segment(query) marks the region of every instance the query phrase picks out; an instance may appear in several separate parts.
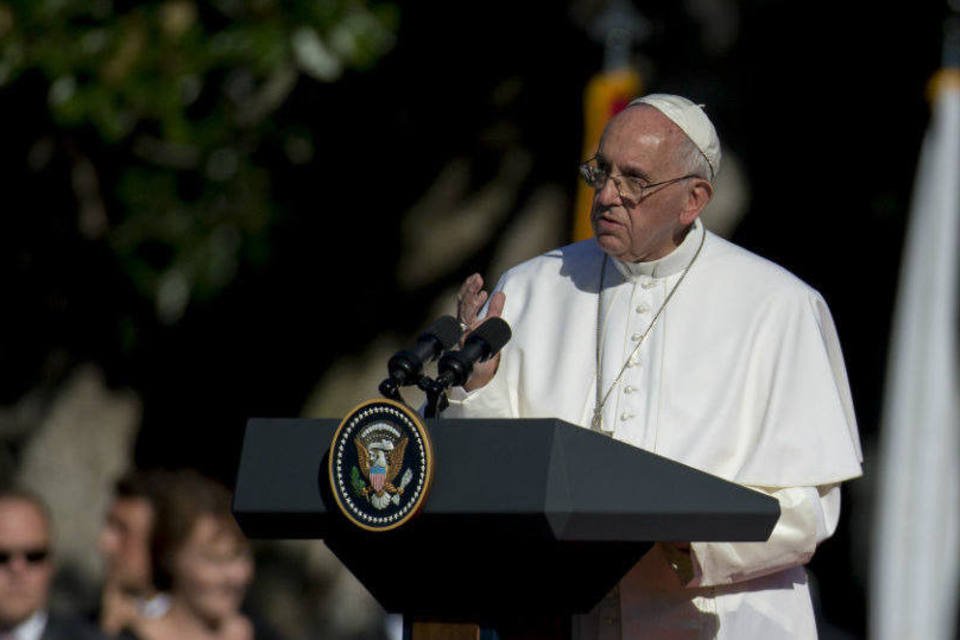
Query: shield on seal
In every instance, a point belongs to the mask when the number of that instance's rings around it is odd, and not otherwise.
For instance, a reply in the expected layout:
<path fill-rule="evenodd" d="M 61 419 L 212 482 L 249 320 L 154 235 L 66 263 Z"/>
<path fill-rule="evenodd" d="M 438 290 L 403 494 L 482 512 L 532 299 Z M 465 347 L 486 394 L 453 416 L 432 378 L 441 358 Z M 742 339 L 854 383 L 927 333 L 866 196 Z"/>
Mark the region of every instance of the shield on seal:
<path fill-rule="evenodd" d="M 376 493 L 380 495 L 383 491 L 386 475 L 386 469 L 384 466 L 377 464 L 378 465 L 371 466 L 369 479 Z"/>
<path fill-rule="evenodd" d="M 389 453 L 395 449 L 394 444 L 388 440 L 384 440 L 372 442 L 368 447 L 368 451 L 371 458 L 369 472 L 369 480 L 374 490 L 377 495 L 382 495 L 388 478 L 387 477 L 390 464 Z"/>

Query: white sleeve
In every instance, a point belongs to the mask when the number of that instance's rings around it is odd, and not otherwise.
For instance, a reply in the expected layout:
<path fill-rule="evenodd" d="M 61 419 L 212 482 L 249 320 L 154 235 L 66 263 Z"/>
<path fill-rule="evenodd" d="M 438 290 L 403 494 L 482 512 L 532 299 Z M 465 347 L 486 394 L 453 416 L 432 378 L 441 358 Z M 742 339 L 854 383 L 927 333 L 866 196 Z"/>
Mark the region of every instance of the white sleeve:
<path fill-rule="evenodd" d="M 460 386 L 449 389 L 447 394 L 449 402 L 448 408 L 442 413 L 442 417 L 449 418 L 513 418 L 520 417 L 517 405 L 516 383 L 509 380 L 509 365 L 505 363 L 505 357 L 502 351 L 498 368 L 493 377 L 484 387 L 467 392 Z"/>
<path fill-rule="evenodd" d="M 503 418 L 516 417 L 516 413 L 511 407 L 509 391 L 504 384 L 504 376 L 499 370 L 485 387 L 468 392 L 461 387 L 451 388 L 448 392 L 449 407 L 441 414 L 445 418 L 476 418 L 480 417 L 497 418 Z"/>
<path fill-rule="evenodd" d="M 695 578 L 689 586 L 712 586 L 740 582 L 806 563 L 811 559 L 818 544 L 832 535 L 838 524 L 840 509 L 840 489 L 838 484 L 816 487 L 765 488 L 751 487 L 778 499 L 782 513 L 767 542 L 736 543 L 692 542 L 691 547 Z"/>

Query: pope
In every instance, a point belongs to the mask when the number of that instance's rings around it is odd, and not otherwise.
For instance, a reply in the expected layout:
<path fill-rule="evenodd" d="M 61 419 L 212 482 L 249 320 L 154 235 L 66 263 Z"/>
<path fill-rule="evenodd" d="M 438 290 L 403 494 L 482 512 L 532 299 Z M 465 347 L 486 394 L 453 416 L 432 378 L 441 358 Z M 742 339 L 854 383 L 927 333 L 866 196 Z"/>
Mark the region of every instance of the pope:
<path fill-rule="evenodd" d="M 705 230 L 698 216 L 713 196 L 722 153 L 716 130 L 701 107 L 680 95 L 652 94 L 635 100 L 609 122 L 594 157 L 581 166 L 581 175 L 595 191 L 591 215 L 594 238 L 553 250 L 508 270 L 489 295 L 479 274 L 471 275 L 458 294 L 458 319 L 472 329 L 488 316 L 503 316 L 514 336 L 498 356 L 478 365 L 464 386 L 451 392 L 447 417 L 559 418 L 773 496 L 780 502 L 781 516 L 767 543 L 658 542 L 591 614 L 575 619 L 574 638 L 816 638 L 816 626 L 805 566 L 820 543 L 835 532 L 840 514 L 840 484 L 861 474 L 862 453 L 837 331 L 823 296 L 783 268 Z"/>

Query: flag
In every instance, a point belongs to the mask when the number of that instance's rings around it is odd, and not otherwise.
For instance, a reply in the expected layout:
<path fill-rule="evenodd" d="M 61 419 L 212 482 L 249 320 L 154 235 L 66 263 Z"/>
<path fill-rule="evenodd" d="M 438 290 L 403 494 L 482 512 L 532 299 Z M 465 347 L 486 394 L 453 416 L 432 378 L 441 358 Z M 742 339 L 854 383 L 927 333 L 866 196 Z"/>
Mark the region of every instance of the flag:
<path fill-rule="evenodd" d="M 893 321 L 882 412 L 870 584 L 869 629 L 872 640 L 902 639 L 947 640 L 955 638 L 957 618 L 960 528 L 960 378 L 958 374 L 958 253 L 960 249 L 960 69 L 941 70 L 932 83 L 932 112 L 919 163 L 909 217 Z"/>
<path fill-rule="evenodd" d="M 625 108 L 628 103 L 639 95 L 641 84 L 639 73 L 630 68 L 625 67 L 601 72 L 592 77 L 585 90 L 584 99 L 584 121 L 583 160 L 587 159 L 595 153 L 605 126 L 612 117 Z M 573 229 L 573 240 L 578 241 L 591 237 L 592 233 L 589 216 L 592 204 L 593 192 L 585 183 L 579 180 Z"/>

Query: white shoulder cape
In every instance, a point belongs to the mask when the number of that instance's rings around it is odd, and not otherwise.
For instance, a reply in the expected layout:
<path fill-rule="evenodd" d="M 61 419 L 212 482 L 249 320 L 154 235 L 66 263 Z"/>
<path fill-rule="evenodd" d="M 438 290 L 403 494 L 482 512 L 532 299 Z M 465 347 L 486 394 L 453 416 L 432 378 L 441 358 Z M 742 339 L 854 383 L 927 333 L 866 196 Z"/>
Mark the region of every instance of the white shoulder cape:
<path fill-rule="evenodd" d="M 651 410 L 644 414 L 646 441 L 632 443 L 629 431 L 614 436 L 709 473 L 744 484 L 767 487 L 827 485 L 860 475 L 862 457 L 849 387 L 837 334 L 829 310 L 820 294 L 785 270 L 706 231 L 702 252 L 649 336 L 650 364 L 656 370 L 650 381 Z M 592 239 L 546 253 L 506 272 L 496 287 L 507 295 L 503 316 L 514 335 L 502 352 L 497 374 L 488 386 L 453 403 L 447 414 L 469 417 L 552 417 L 589 427 L 596 394 L 597 295 L 603 253 Z"/>

